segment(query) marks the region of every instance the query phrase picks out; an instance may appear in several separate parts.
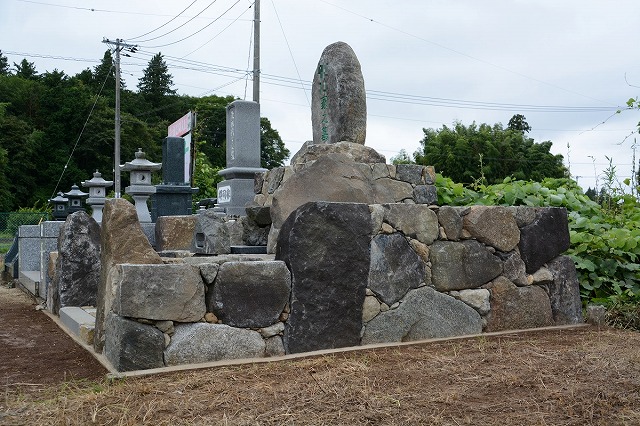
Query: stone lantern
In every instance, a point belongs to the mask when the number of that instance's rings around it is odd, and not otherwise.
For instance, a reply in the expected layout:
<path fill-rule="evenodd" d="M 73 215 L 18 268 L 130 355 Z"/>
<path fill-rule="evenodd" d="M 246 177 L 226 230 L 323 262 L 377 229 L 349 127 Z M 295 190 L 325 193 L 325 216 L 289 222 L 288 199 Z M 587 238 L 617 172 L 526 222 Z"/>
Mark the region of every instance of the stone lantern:
<path fill-rule="evenodd" d="M 139 222 L 144 223 L 148 223 L 152 222 L 150 213 L 147 205 L 147 201 L 150 196 L 156 192 L 156 188 L 152 185 L 151 178 L 152 172 L 161 169 L 162 163 L 154 163 L 149 161 L 145 158 L 145 154 L 140 147 L 135 154 L 135 159 L 120 166 L 121 170 L 130 172 L 130 186 L 125 188 L 125 192 L 133 197 Z"/>
<path fill-rule="evenodd" d="M 92 217 L 99 223 L 101 223 L 102 217 L 102 213 L 106 199 L 106 192 L 107 188 L 113 185 L 113 181 L 107 181 L 102 178 L 98 170 L 95 171 L 92 179 L 82 182 L 82 186 L 89 188 L 89 197 L 86 201 L 86 204 L 90 205 L 92 209 Z"/>
<path fill-rule="evenodd" d="M 65 220 L 68 214 L 67 207 L 68 203 L 68 199 L 64 198 L 64 194 L 62 192 L 58 192 L 57 196 L 49 201 L 53 206 L 53 213 L 52 213 L 54 220 L 62 221 Z"/>
<path fill-rule="evenodd" d="M 75 184 L 73 184 L 70 191 L 64 194 L 68 200 L 68 215 L 78 211 L 83 210 L 82 202 L 82 198 L 88 196 L 86 195 L 90 195 L 78 189 L 80 188 Z"/>

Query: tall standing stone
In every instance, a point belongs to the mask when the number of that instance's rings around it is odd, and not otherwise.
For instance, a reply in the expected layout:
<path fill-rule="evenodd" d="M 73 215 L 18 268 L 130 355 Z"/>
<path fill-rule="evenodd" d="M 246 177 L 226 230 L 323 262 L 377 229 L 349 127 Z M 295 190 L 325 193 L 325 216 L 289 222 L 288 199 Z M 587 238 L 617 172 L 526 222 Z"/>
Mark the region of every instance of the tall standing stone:
<path fill-rule="evenodd" d="M 96 302 L 101 269 L 100 254 L 100 228 L 96 221 L 84 211 L 78 211 L 68 216 L 60 232 L 58 240 L 58 256 L 56 262 L 56 273 L 50 290 L 52 297 L 52 304 L 50 308 L 54 314 L 58 314 L 60 308 L 67 306 L 94 306 Z"/>
<path fill-rule="evenodd" d="M 370 210 L 366 204 L 344 203 L 311 202 L 302 206 L 290 215 L 283 225 L 278 241 L 276 259 L 286 263 L 292 275 L 292 282 L 290 315 L 285 327 L 284 342 L 287 353 L 294 353 L 359 345 L 362 325 L 362 314 L 369 270 L 369 250 L 371 226 Z"/>
<path fill-rule="evenodd" d="M 152 247 L 144 233 L 140 224 L 135 207 L 123 198 L 106 200 L 103 216 L 101 247 L 101 276 L 98 291 L 94 347 L 100 354 L 104 345 L 104 325 L 106 317 L 109 313 L 113 304 L 115 287 L 113 283 L 114 275 L 117 271 L 116 265 L 125 263 L 134 264 L 163 264 L 162 260 Z"/>
<path fill-rule="evenodd" d="M 326 47 L 321 56 L 314 76 L 312 94 L 312 112 L 313 142 L 316 144 L 346 141 L 361 144 L 365 144 L 366 132 L 366 93 L 360 64 L 352 48 L 344 42 L 337 42 Z"/>

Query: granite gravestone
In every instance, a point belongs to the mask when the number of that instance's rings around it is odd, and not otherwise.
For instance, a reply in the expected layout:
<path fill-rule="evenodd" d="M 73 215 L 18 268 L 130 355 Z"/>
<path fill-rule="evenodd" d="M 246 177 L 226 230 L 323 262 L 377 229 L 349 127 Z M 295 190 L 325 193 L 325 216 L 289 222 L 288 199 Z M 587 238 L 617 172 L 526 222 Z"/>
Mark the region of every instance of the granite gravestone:
<path fill-rule="evenodd" d="M 187 154 L 184 138 L 180 137 L 168 137 L 163 140 L 162 148 L 163 154 L 162 172 L 163 174 L 163 183 L 156 186 L 156 192 L 152 196 L 152 202 L 151 215 L 153 222 L 156 222 L 157 218 L 163 216 L 171 216 L 190 215 L 192 212 L 192 194 L 198 189 L 190 187 L 190 182 L 187 182 L 184 170 L 185 158 Z"/>
<path fill-rule="evenodd" d="M 254 182 L 255 174 L 265 172 L 265 168 L 260 168 L 260 111 L 259 104 L 255 102 L 237 100 L 228 105 L 226 110 L 227 116 L 227 127 L 226 168 L 218 173 L 226 179 L 217 185 L 218 207 L 223 208 L 228 216 L 245 216 L 245 205 L 254 199 Z"/>
<path fill-rule="evenodd" d="M 312 114 L 313 144 L 334 143 L 345 141 L 364 145 L 366 136 L 366 96 L 363 77 L 359 61 L 351 47 L 343 42 L 337 42 L 326 47 L 321 56 L 314 77 L 312 93 Z"/>

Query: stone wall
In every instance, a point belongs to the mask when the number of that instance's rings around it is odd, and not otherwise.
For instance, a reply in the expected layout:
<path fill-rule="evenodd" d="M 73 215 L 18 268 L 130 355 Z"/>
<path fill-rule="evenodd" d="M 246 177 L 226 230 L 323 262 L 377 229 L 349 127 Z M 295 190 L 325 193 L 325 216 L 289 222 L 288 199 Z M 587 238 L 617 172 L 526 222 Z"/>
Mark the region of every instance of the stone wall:
<path fill-rule="evenodd" d="M 568 248 L 569 240 L 566 210 L 555 208 L 493 207 L 479 206 L 460 208 L 398 203 L 378 204 L 310 202 L 296 209 L 282 224 L 275 255 L 223 255 L 162 258 L 164 264 L 146 265 L 119 264 L 109 277 L 110 308 L 105 318 L 105 355 L 119 371 L 228 359 L 260 357 L 385 342 L 398 342 L 582 322 L 579 287 L 573 262 L 561 253 Z"/>

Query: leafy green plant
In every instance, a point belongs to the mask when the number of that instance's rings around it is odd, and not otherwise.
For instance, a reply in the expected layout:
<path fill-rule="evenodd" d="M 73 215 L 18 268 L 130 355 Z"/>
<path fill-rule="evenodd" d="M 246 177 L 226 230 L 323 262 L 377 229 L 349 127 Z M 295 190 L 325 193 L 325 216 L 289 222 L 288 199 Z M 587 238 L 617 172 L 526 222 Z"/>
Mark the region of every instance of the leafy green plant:
<path fill-rule="evenodd" d="M 587 301 L 609 304 L 630 301 L 640 301 L 640 267 L 637 262 L 640 257 L 640 203 L 617 184 L 615 169 L 610 169 L 605 174 L 605 187 L 609 191 L 607 200 L 601 205 L 588 198 L 574 180 L 564 178 L 554 179 L 545 179 L 541 182 L 523 181 L 507 178 L 501 183 L 493 185 L 474 185 L 474 191 L 437 174 L 436 184 L 438 192 L 438 200 L 441 205 L 490 205 L 542 207 L 546 206 L 565 207 L 568 211 L 571 246 L 567 253 L 575 261 L 583 299 Z"/>

